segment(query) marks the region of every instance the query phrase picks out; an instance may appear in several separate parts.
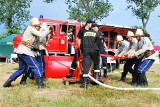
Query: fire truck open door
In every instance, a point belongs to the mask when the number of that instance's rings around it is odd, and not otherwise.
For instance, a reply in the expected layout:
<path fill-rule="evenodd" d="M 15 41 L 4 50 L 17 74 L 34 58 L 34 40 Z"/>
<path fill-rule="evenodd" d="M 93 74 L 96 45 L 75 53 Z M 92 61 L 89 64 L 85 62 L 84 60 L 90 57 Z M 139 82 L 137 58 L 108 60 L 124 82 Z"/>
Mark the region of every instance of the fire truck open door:
<path fill-rule="evenodd" d="M 63 23 L 59 25 L 56 25 L 56 29 L 55 27 L 56 31 L 55 29 L 55 34 L 52 39 L 49 40 L 46 49 L 47 47 L 47 49 L 50 53 L 65 54 L 67 51 L 67 40 L 66 42 L 67 38 L 67 33 L 68 31 L 67 26 L 67 22 Z"/>
<path fill-rule="evenodd" d="M 62 24 L 60 30 L 60 40 L 61 38 L 60 43 L 60 52 L 68 53 L 68 46 L 69 44 L 68 41 L 69 43 L 68 38 L 69 40 L 68 36 L 68 32 L 69 26 L 74 26 L 72 25 L 71 25 L 67 22 L 66 22 Z M 71 46 L 71 54 L 75 54 L 75 51 L 74 46 Z M 74 36 L 74 31 L 73 34 Z"/>
<path fill-rule="evenodd" d="M 68 25 L 69 27 L 68 22 L 64 22 L 64 23 L 60 25 L 60 33 L 59 37 L 60 35 L 59 42 L 59 51 L 62 53 L 67 53 L 68 47 L 68 42 L 67 44 L 68 37 L 67 39 L 68 31 Z"/>

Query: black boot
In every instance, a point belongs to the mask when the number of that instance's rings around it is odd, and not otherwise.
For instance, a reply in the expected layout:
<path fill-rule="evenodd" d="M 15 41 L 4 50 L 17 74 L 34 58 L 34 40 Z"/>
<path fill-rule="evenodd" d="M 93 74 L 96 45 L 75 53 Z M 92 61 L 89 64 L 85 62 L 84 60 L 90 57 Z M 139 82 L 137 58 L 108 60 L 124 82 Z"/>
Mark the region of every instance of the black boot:
<path fill-rule="evenodd" d="M 122 82 L 125 82 L 126 76 L 125 77 L 122 73 L 121 79 L 118 81 Z"/>
<path fill-rule="evenodd" d="M 47 80 L 45 73 L 44 71 L 42 78 L 45 83 Z"/>
<path fill-rule="evenodd" d="M 88 86 L 88 82 L 87 77 L 83 77 L 82 79 L 82 83 L 80 87 L 81 88 L 86 88 L 87 90 Z"/>
<path fill-rule="evenodd" d="M 35 79 L 34 74 L 32 71 L 29 76 L 30 79 L 33 80 Z"/>
<path fill-rule="evenodd" d="M 98 71 L 96 74 L 96 80 L 98 80 L 98 81 L 103 83 L 103 81 L 101 79 L 100 73 Z"/>
<path fill-rule="evenodd" d="M 44 82 L 43 84 L 43 79 L 41 78 L 37 78 L 36 80 L 35 78 L 36 81 L 37 86 L 38 84 L 38 88 L 44 88 L 45 86 Z"/>
<path fill-rule="evenodd" d="M 11 85 L 11 83 L 13 80 L 9 78 L 3 85 L 3 87 L 10 87 Z"/>
<path fill-rule="evenodd" d="M 139 79 L 138 86 L 139 86 L 143 87 L 148 85 L 148 83 L 145 73 L 140 73 L 139 75 Z"/>
<path fill-rule="evenodd" d="M 148 83 L 145 73 L 143 74 L 144 76 L 144 82 L 143 80 L 144 86 L 146 86 L 148 85 Z"/>
<path fill-rule="evenodd" d="M 143 73 L 139 73 L 138 76 L 138 82 L 137 86 L 143 87 L 144 85 L 144 74 Z"/>
<path fill-rule="evenodd" d="M 74 70 L 72 69 L 70 69 L 69 74 L 65 77 L 67 78 L 71 78 L 73 75 Z"/>
<path fill-rule="evenodd" d="M 23 75 L 20 82 L 21 85 L 26 85 L 27 84 L 26 79 L 27 81 L 27 76 L 25 75 Z"/>
<path fill-rule="evenodd" d="M 138 81 L 136 80 L 138 80 L 137 75 L 136 73 L 132 73 L 132 81 L 130 83 L 131 85 L 136 86 L 137 86 Z"/>
<path fill-rule="evenodd" d="M 45 76 L 42 77 L 42 78 L 45 83 L 47 80 Z"/>
<path fill-rule="evenodd" d="M 107 78 L 108 77 L 107 73 L 107 69 L 108 68 L 104 69 L 104 75 L 103 76 Z"/>
<path fill-rule="evenodd" d="M 96 74 L 96 80 L 102 83 L 103 83 L 103 80 L 101 80 L 100 73 L 98 72 L 94 73 Z M 95 85 L 99 85 L 97 83 L 94 82 L 91 84 Z"/>

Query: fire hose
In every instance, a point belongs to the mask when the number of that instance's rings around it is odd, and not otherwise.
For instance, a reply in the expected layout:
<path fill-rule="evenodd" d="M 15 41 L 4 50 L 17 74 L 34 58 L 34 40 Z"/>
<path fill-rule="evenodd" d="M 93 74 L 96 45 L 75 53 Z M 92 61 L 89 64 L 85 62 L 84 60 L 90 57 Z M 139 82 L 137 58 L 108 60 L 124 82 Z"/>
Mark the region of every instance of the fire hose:
<path fill-rule="evenodd" d="M 100 56 L 107 57 L 109 57 L 113 59 L 114 60 L 123 59 L 127 59 L 129 57 L 125 56 L 113 56 L 104 54 L 100 54 Z"/>
<path fill-rule="evenodd" d="M 160 90 L 160 88 L 140 88 L 142 87 L 136 88 L 125 88 L 112 86 L 102 83 L 101 82 L 97 80 L 89 74 L 88 73 L 88 77 L 93 81 L 101 86 L 102 86 L 106 88 L 117 90 Z M 125 56 L 113 56 L 104 54 L 100 54 L 100 56 L 106 57 L 110 57 L 114 60 L 121 59 L 125 59 L 129 57 Z M 72 43 L 61 37 L 59 38 L 64 40 L 71 45 L 77 48 L 80 48 L 76 45 L 75 45 Z"/>
<path fill-rule="evenodd" d="M 160 90 L 160 88 L 128 88 L 116 87 L 105 84 L 98 81 L 93 77 L 92 76 L 88 74 L 88 77 L 95 82 L 100 85 L 106 88 L 117 90 Z M 109 57 L 113 58 L 113 60 L 121 59 L 125 59 L 129 57 L 125 56 L 111 56 L 103 54 L 101 54 L 99 55 L 105 57 Z"/>
<path fill-rule="evenodd" d="M 88 73 L 88 77 L 95 82 L 100 85 L 106 88 L 117 90 L 160 90 L 160 88 L 128 88 L 116 87 L 105 84 L 98 81 L 93 77 L 89 74 Z"/>

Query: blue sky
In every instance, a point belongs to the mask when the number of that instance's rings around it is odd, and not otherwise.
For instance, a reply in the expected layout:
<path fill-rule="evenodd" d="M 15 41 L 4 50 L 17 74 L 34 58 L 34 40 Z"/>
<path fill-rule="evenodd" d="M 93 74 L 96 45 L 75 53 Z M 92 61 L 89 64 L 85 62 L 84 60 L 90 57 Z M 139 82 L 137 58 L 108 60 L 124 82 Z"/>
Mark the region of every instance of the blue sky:
<path fill-rule="evenodd" d="M 63 20 L 67 20 L 69 15 L 68 14 L 66 11 L 67 10 L 67 6 L 62 0 L 58 0 L 53 3 L 51 3 L 49 4 L 41 2 L 44 0 L 32 0 L 35 1 L 31 3 L 30 14 L 34 17 L 39 17 L 39 15 L 43 15 L 45 19 L 46 18 L 51 19 Z M 111 24 L 126 26 L 133 26 L 137 25 L 138 26 L 142 26 L 141 20 L 137 19 L 136 16 L 133 16 L 131 10 L 126 10 L 127 5 L 126 0 L 109 0 L 112 4 L 114 9 L 115 10 L 111 12 L 109 16 L 101 21 L 102 23 Z M 160 36 L 159 38 L 160 32 L 160 17 L 157 16 L 160 15 L 160 6 L 155 9 L 155 10 L 151 15 L 150 19 L 147 26 L 147 30 L 150 34 L 152 38 L 155 43 L 155 45 L 160 45 Z M 0 26 L 0 31 L 3 32 L 3 26 Z M 30 22 L 26 23 L 29 24 L 29 23 Z"/>

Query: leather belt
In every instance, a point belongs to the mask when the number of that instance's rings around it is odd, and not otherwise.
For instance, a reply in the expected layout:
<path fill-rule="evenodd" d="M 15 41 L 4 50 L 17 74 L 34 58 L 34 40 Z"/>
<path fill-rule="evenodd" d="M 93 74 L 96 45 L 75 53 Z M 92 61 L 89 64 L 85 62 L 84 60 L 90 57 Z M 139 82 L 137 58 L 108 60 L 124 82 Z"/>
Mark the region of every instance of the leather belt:
<path fill-rule="evenodd" d="M 155 53 L 155 50 L 148 50 L 144 53 L 146 58 L 147 57 L 148 57 Z"/>
<path fill-rule="evenodd" d="M 33 49 L 34 46 L 31 44 L 25 41 L 21 41 L 21 45 L 22 44 L 31 49 Z"/>

